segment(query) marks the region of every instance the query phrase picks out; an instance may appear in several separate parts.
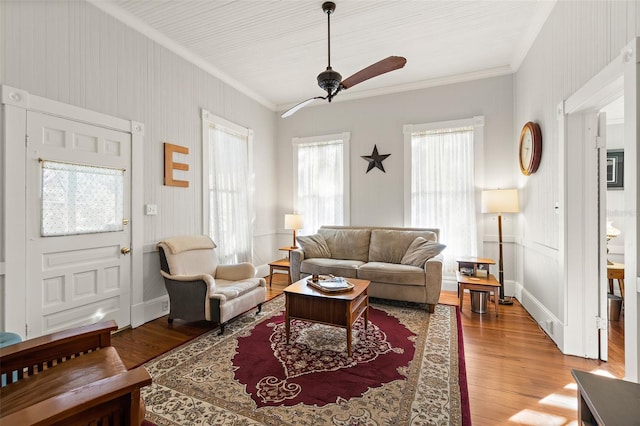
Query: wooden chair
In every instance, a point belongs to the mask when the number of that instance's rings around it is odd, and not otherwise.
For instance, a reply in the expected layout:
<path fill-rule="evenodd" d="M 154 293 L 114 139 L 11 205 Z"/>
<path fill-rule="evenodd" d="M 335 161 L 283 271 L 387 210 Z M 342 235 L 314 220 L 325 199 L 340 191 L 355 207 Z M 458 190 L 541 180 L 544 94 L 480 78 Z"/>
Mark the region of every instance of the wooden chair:
<path fill-rule="evenodd" d="M 104 426 L 109 425 L 140 425 L 144 418 L 144 405 L 140 395 L 140 388 L 151 384 L 151 377 L 144 367 L 127 370 L 114 347 L 111 346 L 111 332 L 118 328 L 114 320 L 51 334 L 12 345 L 0 349 L 0 373 L 7 383 L 0 391 L 0 425 L 63 425 L 67 426 L 84 425 Z"/>

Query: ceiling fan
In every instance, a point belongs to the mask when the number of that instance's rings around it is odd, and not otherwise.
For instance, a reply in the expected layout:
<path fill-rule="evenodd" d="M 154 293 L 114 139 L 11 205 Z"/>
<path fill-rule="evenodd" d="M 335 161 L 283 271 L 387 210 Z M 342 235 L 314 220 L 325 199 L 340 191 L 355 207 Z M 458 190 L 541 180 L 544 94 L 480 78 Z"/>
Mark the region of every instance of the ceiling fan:
<path fill-rule="evenodd" d="M 327 92 L 326 96 L 317 96 L 306 100 L 297 104 L 282 114 L 283 119 L 290 116 L 305 106 L 319 99 L 331 101 L 341 90 L 345 90 L 357 84 L 382 74 L 398 69 L 403 68 L 406 63 L 406 58 L 397 56 L 391 56 L 377 62 L 357 72 L 346 79 L 342 80 L 342 76 L 338 72 L 333 70 L 331 66 L 330 27 L 330 16 L 335 10 L 336 6 L 334 2 L 327 1 L 322 4 L 323 11 L 327 14 L 328 20 L 328 65 L 325 71 L 321 72 L 317 77 L 318 85 Z"/>

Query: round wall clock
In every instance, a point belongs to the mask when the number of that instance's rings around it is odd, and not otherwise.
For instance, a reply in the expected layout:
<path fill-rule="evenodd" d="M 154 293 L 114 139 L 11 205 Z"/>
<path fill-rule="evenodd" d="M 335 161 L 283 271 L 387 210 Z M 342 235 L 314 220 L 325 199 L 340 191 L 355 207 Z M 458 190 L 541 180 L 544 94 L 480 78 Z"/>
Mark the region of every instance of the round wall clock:
<path fill-rule="evenodd" d="M 527 176 L 535 173 L 539 166 L 542 152 L 542 137 L 539 125 L 533 122 L 527 122 L 524 126 L 521 132 L 519 143 L 519 161 L 521 172 Z"/>

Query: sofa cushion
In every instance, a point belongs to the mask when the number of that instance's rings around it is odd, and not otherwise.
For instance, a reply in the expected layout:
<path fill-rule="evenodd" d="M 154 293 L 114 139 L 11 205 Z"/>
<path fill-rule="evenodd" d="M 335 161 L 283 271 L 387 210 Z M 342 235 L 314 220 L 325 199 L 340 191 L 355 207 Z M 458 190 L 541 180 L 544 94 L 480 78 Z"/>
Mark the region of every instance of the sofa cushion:
<path fill-rule="evenodd" d="M 331 258 L 331 253 L 324 237 L 320 234 L 313 234 L 315 235 L 303 236 L 298 236 L 297 239 L 298 242 L 301 246 L 304 251 L 305 258 Z"/>
<path fill-rule="evenodd" d="M 425 287 L 425 272 L 423 268 L 407 265 L 379 262 L 370 262 L 363 265 L 358 269 L 357 278 L 369 280 L 375 282 L 399 284 L 421 286 Z"/>
<path fill-rule="evenodd" d="M 368 258 L 370 262 L 400 263 L 408 248 L 418 236 L 430 241 L 437 241 L 437 237 L 435 233 L 428 231 L 413 231 L 382 229 L 373 229 L 371 232 L 370 244 Z"/>
<path fill-rule="evenodd" d="M 417 237 L 411 244 L 402 258 L 400 263 L 404 265 L 410 265 L 418 267 L 423 267 L 427 260 L 437 255 L 445 249 L 446 245 L 438 243 L 434 241 L 429 241 L 421 237 Z"/>
<path fill-rule="evenodd" d="M 363 262 L 368 262 L 371 229 L 342 229 L 320 228 L 318 233 L 324 236 L 330 251 L 332 259 L 342 259 L 357 260 Z"/>
<path fill-rule="evenodd" d="M 348 278 L 357 278 L 357 270 L 365 262 L 354 260 L 345 260 L 321 258 L 313 258 L 311 259 L 306 259 L 300 263 L 300 272 L 311 275 L 316 274 L 334 274 L 332 275 Z"/>

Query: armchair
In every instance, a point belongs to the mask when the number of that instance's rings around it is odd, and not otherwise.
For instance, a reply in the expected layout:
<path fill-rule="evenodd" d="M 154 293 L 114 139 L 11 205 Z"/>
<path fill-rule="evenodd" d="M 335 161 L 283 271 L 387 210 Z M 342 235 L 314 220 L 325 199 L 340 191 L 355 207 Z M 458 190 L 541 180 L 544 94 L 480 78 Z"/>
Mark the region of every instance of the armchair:
<path fill-rule="evenodd" d="M 223 334 L 226 323 L 240 314 L 257 306 L 259 313 L 266 298 L 266 282 L 264 278 L 255 277 L 256 269 L 252 264 L 246 262 L 234 265 L 219 265 L 215 250 L 216 244 L 207 236 L 182 236 L 163 240 L 157 244 L 161 265 L 161 271 L 170 300 L 170 312 L 168 318 L 169 323 L 178 318 L 188 321 L 208 320 L 220 324 L 220 334 Z"/>
<path fill-rule="evenodd" d="M 7 384 L 0 388 L 0 425 L 136 425 L 144 424 L 144 404 L 141 397 L 141 388 L 151 384 L 152 379 L 144 367 L 127 370 L 110 340 L 111 334 L 117 327 L 114 320 L 58 332 L 0 348 L 0 374 Z"/>

